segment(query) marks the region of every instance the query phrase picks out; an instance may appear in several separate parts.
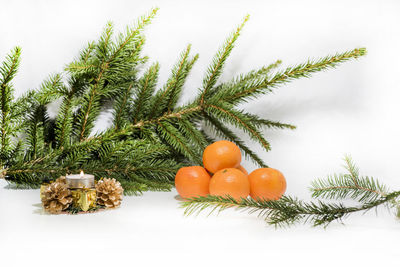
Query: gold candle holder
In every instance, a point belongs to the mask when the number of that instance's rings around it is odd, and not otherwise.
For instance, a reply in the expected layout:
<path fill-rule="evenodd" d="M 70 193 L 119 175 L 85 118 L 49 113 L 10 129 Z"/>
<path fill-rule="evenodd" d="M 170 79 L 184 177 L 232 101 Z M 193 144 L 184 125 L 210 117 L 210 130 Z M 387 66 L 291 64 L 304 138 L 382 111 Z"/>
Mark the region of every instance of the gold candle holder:
<path fill-rule="evenodd" d="M 73 199 L 73 206 L 79 208 L 83 211 L 85 212 L 92 208 L 96 207 L 96 190 L 93 188 L 77 188 L 79 189 L 75 189 L 71 190 L 72 195 Z"/>
<path fill-rule="evenodd" d="M 44 195 L 44 192 L 46 188 L 51 184 L 48 183 L 44 183 L 40 185 L 40 199 L 43 199 Z"/>

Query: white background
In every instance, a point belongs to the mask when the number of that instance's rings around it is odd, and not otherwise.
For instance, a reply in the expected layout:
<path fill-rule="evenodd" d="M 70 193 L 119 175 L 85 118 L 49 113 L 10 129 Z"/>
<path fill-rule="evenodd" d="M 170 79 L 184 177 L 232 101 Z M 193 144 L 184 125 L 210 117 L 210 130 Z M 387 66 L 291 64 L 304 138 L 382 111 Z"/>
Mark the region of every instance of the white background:
<path fill-rule="evenodd" d="M 161 83 L 167 79 L 171 66 L 188 43 L 192 43 L 194 51 L 200 53 L 200 57 L 187 84 L 184 101 L 192 97 L 200 85 L 205 70 L 217 48 L 246 14 L 252 15 L 227 64 L 222 80 L 282 58 L 284 66 L 359 47 L 368 47 L 368 56 L 345 64 L 336 69 L 313 75 L 312 79 L 302 79 L 281 87 L 244 108 L 268 118 L 298 125 L 295 131 L 269 130 L 264 132 L 272 145 L 272 151 L 265 153 L 255 144 L 251 145 L 266 162 L 284 173 L 288 183 L 287 194 L 309 199 L 308 185 L 312 179 L 340 171 L 344 154 L 351 154 L 363 173 L 375 177 L 395 189 L 400 187 L 399 175 L 400 119 L 399 91 L 400 1 L 392 1 L 154 1 L 117 0 L 111 1 L 11 1 L 1 0 L 0 5 L 0 59 L 15 45 L 23 46 L 21 67 L 14 84 L 18 95 L 29 89 L 36 88 L 49 74 L 58 72 L 74 58 L 87 41 L 96 39 L 107 21 L 113 21 L 117 29 L 121 29 L 154 6 L 161 8 L 156 18 L 146 31 L 147 41 L 145 53 L 161 64 Z M 253 215 L 229 211 L 216 216 L 182 217 L 183 212 L 174 197 L 177 193 L 146 193 L 141 197 L 126 197 L 120 209 L 96 214 L 76 216 L 52 216 L 41 214 L 38 190 L 9 190 L 4 181 L 0 181 L 0 266 L 100 266 L 158 266 L 162 265 L 189 266 L 252 266 L 333 266 L 354 264 L 368 266 L 386 263 L 393 267 L 398 262 L 399 250 L 398 246 L 400 222 L 384 209 L 379 209 L 379 217 L 373 211 L 365 215 L 353 215 L 345 220 L 345 225 L 334 223 L 326 230 L 302 225 L 286 229 L 275 230 Z M 251 171 L 254 167 L 249 161 L 244 165 Z"/>

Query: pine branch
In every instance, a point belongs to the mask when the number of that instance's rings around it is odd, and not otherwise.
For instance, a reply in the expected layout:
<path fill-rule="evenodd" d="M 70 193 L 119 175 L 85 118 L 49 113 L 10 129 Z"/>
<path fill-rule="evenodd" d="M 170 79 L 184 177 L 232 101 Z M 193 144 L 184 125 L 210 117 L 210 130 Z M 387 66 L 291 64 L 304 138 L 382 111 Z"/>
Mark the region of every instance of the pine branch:
<path fill-rule="evenodd" d="M 6 58 L 0 67 L 0 71 L 1 79 L 0 78 L 1 97 L 0 101 L 1 107 L 1 120 L 0 137 L 1 141 L 0 154 L 0 165 L 3 166 L 4 165 L 4 161 L 8 158 L 10 150 L 11 150 L 10 137 L 12 130 L 12 120 L 11 116 L 12 111 L 11 108 L 13 97 L 13 89 L 11 83 L 17 72 L 20 60 L 21 49 L 19 47 L 15 47 Z"/>
<path fill-rule="evenodd" d="M 273 74 L 280 61 L 239 76 L 227 83 L 217 84 L 223 68 L 248 17 L 243 22 L 229 37 L 214 57 L 206 73 L 198 95 L 186 105 L 178 105 L 185 82 L 199 55 L 190 56 L 190 45 L 181 55 L 164 87 L 156 93 L 159 65 L 153 65 L 139 78 L 139 73 L 147 58 L 141 55 L 145 39 L 142 33 L 158 9 L 152 9 L 150 13 L 140 18 L 136 24 L 114 38 L 112 23 L 108 24 L 98 41 L 89 43 L 72 63 L 66 67 L 66 72 L 51 77 L 37 90 L 29 92 L 15 101 L 3 96 L 9 106 L 9 117 L 3 125 L 9 125 L 11 130 L 6 130 L 7 136 L 16 138 L 9 142 L 8 157 L 4 157 L 2 175 L 12 183 L 36 186 L 44 181 L 82 169 L 99 177 L 111 176 L 119 180 L 125 186 L 128 194 L 138 194 L 144 190 L 166 190 L 171 188 L 175 172 L 184 164 L 201 164 L 201 152 L 214 138 L 206 134 L 200 126 L 205 123 L 211 126 L 218 136 L 235 142 L 247 156 L 261 166 L 266 164 L 225 124 L 229 124 L 243 131 L 268 150 L 270 145 L 261 132 L 262 127 L 294 129 L 294 126 L 265 119 L 238 109 L 238 103 L 271 91 L 274 87 L 300 77 L 308 77 L 311 73 L 331 67 L 348 59 L 364 55 L 366 50 L 361 49 L 296 66 Z M 114 115 L 114 125 L 103 132 L 94 134 L 90 131 L 102 110 L 110 110 Z M 55 120 L 48 118 L 46 105 L 59 97 L 62 102 L 60 111 Z M 3 75 L 8 82 L 15 75 L 12 61 L 6 60 L 3 70 L 12 67 L 11 75 Z M 62 77 L 68 79 L 65 84 Z M 6 89 L 11 92 L 11 87 Z"/>
<path fill-rule="evenodd" d="M 185 67 L 184 74 L 177 85 L 174 88 L 169 94 L 167 102 L 167 111 L 170 112 L 175 109 L 177 103 L 180 97 L 183 88 L 184 82 L 185 82 L 187 77 L 195 62 L 198 60 L 199 56 L 197 53 L 194 57 L 190 58 Z"/>
<path fill-rule="evenodd" d="M 311 77 L 311 74 L 317 72 L 327 69 L 336 67 L 340 63 L 347 61 L 351 59 L 356 59 L 366 54 L 366 48 L 358 48 L 353 50 L 332 56 L 328 56 L 318 60 L 309 60 L 305 63 L 301 64 L 291 67 L 289 67 L 284 70 L 277 73 L 272 77 L 254 86 L 246 87 L 242 89 L 239 86 L 238 90 L 233 90 L 230 96 L 226 96 L 226 101 L 233 101 L 238 102 L 250 98 L 254 98 L 260 95 L 270 91 L 278 86 L 289 82 L 299 78 L 307 78 Z"/>
<path fill-rule="evenodd" d="M 178 128 L 180 132 L 184 135 L 187 140 L 191 140 L 193 144 L 197 149 L 198 153 L 202 154 L 202 153 L 209 143 L 205 136 L 193 123 L 186 120 L 179 120 L 177 124 L 178 124 Z"/>
<path fill-rule="evenodd" d="M 21 159 L 2 171 L 5 177 L 9 182 L 17 184 L 26 184 L 32 187 L 37 187 L 41 182 L 55 179 L 62 175 L 69 173 L 76 173 L 83 169 L 86 173 L 91 173 L 98 177 L 112 177 L 122 182 L 127 181 L 135 181 L 145 185 L 149 188 L 155 189 L 158 185 L 165 189 L 167 184 L 171 185 L 176 172 L 182 165 L 171 158 L 171 151 L 166 146 L 159 144 L 153 144 L 144 140 L 127 140 L 120 142 L 111 142 L 99 144 L 98 146 L 80 146 L 63 150 L 59 149 L 51 151 L 44 155 L 31 160 Z"/>
<path fill-rule="evenodd" d="M 229 102 L 232 104 L 237 104 L 241 102 L 247 102 L 250 98 L 238 98 L 234 99 L 229 97 L 231 96 L 247 90 L 251 90 L 254 88 L 263 87 L 270 77 L 272 71 L 281 65 L 281 61 L 277 59 L 277 61 L 269 65 L 256 70 L 253 70 L 245 74 L 242 74 L 228 82 L 226 82 L 214 88 L 210 94 L 210 98 L 216 101 L 227 101 L 224 99 L 229 98 Z M 262 94 L 266 94 L 272 91 L 272 89 L 265 88 Z"/>
<path fill-rule="evenodd" d="M 312 182 L 310 189 L 313 197 L 318 198 L 318 197 L 332 199 L 342 199 L 348 197 L 361 202 L 369 202 L 386 196 L 386 192 L 388 191 L 387 187 L 381 184 L 375 179 L 368 177 L 360 177 L 358 169 L 354 164 L 350 156 L 346 156 L 345 159 L 346 164 L 345 167 L 349 173 L 347 174 L 336 174 L 329 176 L 326 180 L 318 179 Z"/>
<path fill-rule="evenodd" d="M 150 24 L 151 21 L 155 16 L 158 10 L 158 8 L 152 8 L 149 13 L 140 17 L 137 22 L 133 27 L 127 27 L 126 34 L 124 35 L 120 35 L 120 39 L 114 52 L 109 62 L 111 62 L 116 58 L 122 53 L 123 53 L 127 46 L 133 45 L 133 49 L 137 50 L 136 43 L 134 39 L 137 38 L 141 39 L 140 33 L 141 33 L 145 26 Z M 139 47 L 144 43 L 140 42 L 138 43 L 141 43 Z M 127 49 L 130 50 L 131 48 Z M 128 52 L 132 53 L 131 51 Z"/>
<path fill-rule="evenodd" d="M 371 178 L 360 178 L 358 170 L 349 156 L 345 158 L 348 175 L 336 175 L 334 180 L 331 178 L 326 181 L 318 181 L 313 183 L 313 197 L 325 197 L 333 199 L 342 199 L 348 196 L 361 202 L 360 205 L 347 207 L 341 203 L 326 203 L 319 200 L 312 202 L 304 202 L 292 197 L 284 196 L 278 200 L 272 201 L 261 199 L 255 199 L 248 198 L 238 201 L 229 196 L 224 197 L 218 196 L 213 196 L 199 197 L 188 199 L 182 202 L 181 206 L 185 209 L 185 215 L 189 215 L 195 213 L 199 213 L 211 207 L 210 214 L 215 211 L 219 212 L 229 208 L 233 208 L 251 213 L 255 212 L 270 224 L 277 226 L 289 226 L 298 222 L 309 222 L 314 226 L 326 226 L 333 221 L 340 220 L 353 213 L 362 211 L 366 212 L 373 208 L 383 205 L 394 206 L 398 209 L 398 204 L 396 200 L 400 195 L 400 191 L 395 191 L 388 193 L 387 189 Z"/>
<path fill-rule="evenodd" d="M 106 26 L 95 49 L 96 55 L 99 59 L 99 61 L 97 64 L 98 72 L 94 78 L 93 84 L 91 84 L 89 92 L 84 97 L 85 102 L 82 107 L 81 112 L 79 116 L 79 125 L 78 123 L 79 139 L 80 141 L 84 140 L 88 135 L 88 131 L 94 126 L 92 125 L 100 110 L 99 101 L 100 99 L 98 89 L 104 85 L 105 83 L 103 76 L 110 65 L 107 61 L 112 45 L 110 40 L 112 36 L 113 32 L 113 25 L 109 22 Z"/>
<path fill-rule="evenodd" d="M 157 63 L 149 67 L 142 77 L 138 83 L 138 87 L 135 91 L 135 95 L 134 100 L 130 109 L 132 117 L 131 121 L 136 124 L 138 120 L 144 119 L 147 114 L 148 116 L 149 110 L 150 100 L 155 90 L 157 84 L 159 71 L 159 64 Z"/>
<path fill-rule="evenodd" d="M 263 137 L 261 132 L 253 125 L 253 120 L 248 120 L 250 119 L 242 114 L 242 113 L 220 104 L 207 104 L 205 111 L 211 114 L 215 114 L 223 120 L 223 121 L 228 122 L 245 131 L 251 138 L 260 143 L 265 150 L 268 151 L 270 150 L 270 145 L 268 141 Z"/>
<path fill-rule="evenodd" d="M 2 63 L 1 67 L 0 65 L 1 85 L 2 87 L 7 85 L 8 83 L 12 81 L 16 74 L 17 73 L 20 62 L 21 48 L 19 47 L 15 47 L 6 57 L 6 58 Z"/>
<path fill-rule="evenodd" d="M 211 115 L 205 115 L 206 123 L 207 125 L 212 127 L 214 130 L 214 134 L 221 137 L 222 138 L 230 141 L 235 143 L 244 153 L 246 157 L 251 159 L 254 163 L 262 167 L 268 167 L 263 160 L 246 145 L 244 143 L 239 137 L 223 124 L 221 123 L 215 118 Z"/>
<path fill-rule="evenodd" d="M 159 127 L 160 135 L 167 143 L 177 151 L 181 153 L 190 160 L 200 165 L 202 164 L 202 161 L 200 155 L 195 151 L 191 145 L 190 141 L 185 138 L 174 126 L 166 122 L 158 122 Z"/>
<path fill-rule="evenodd" d="M 80 74 L 72 74 L 68 81 L 68 86 L 63 87 L 62 92 L 63 95 L 60 110 L 56 118 L 55 129 L 55 142 L 57 148 L 62 148 L 65 146 L 69 145 L 72 140 L 73 136 L 74 107 L 75 109 L 80 102 L 81 97 L 88 85 L 86 79 L 81 77 Z M 89 47 L 85 49 L 81 56 L 86 63 L 87 58 L 93 49 L 92 44 L 93 43 L 89 43 Z"/>
<path fill-rule="evenodd" d="M 124 125 L 128 123 L 126 111 L 126 107 L 127 107 L 132 94 L 134 84 L 132 81 L 117 99 L 114 104 L 114 127 L 117 129 L 121 128 Z"/>
<path fill-rule="evenodd" d="M 258 213 L 258 216 L 264 218 L 267 223 L 279 227 L 290 226 L 299 222 L 309 222 L 314 226 L 325 226 L 336 220 L 341 220 L 352 213 L 363 211 L 365 212 L 380 205 L 388 203 L 400 195 L 400 191 L 396 191 L 374 201 L 366 202 L 360 206 L 350 207 L 346 207 L 342 204 L 330 204 L 319 201 L 306 203 L 295 198 L 284 196 L 280 199 L 275 201 L 268 201 L 260 199 L 256 200 L 249 198 L 238 201 L 229 196 L 224 197 L 218 196 L 211 196 L 192 198 L 181 202 L 181 207 L 185 209 L 184 215 L 197 214 L 209 208 L 212 208 L 209 214 L 216 212 L 220 212 L 229 208 L 233 208 L 251 213 Z"/>
<path fill-rule="evenodd" d="M 27 148 L 27 153 L 28 159 L 36 159 L 39 155 L 44 149 L 44 126 L 48 120 L 48 116 L 46 113 L 46 109 L 44 105 L 38 104 L 32 112 L 28 115 L 28 119 L 26 132 Z"/>
<path fill-rule="evenodd" d="M 150 110 L 149 117 L 153 118 L 171 110 L 176 102 L 179 96 L 185 81 L 187 77 L 192 66 L 197 59 L 198 56 L 192 59 L 189 59 L 189 55 L 191 47 L 189 44 L 186 49 L 182 52 L 178 61 L 173 68 L 171 76 L 168 80 L 163 90 L 158 91 L 156 95 L 153 97 Z"/>
<path fill-rule="evenodd" d="M 54 74 L 56 75 L 52 75 L 44 81 L 41 85 L 39 89 L 36 93 L 35 97 L 39 104 L 44 105 L 48 104 L 53 101 L 63 96 L 64 95 L 63 90 L 64 92 L 64 85 L 62 81 L 62 75 L 60 74 Z"/>
<path fill-rule="evenodd" d="M 203 80 L 203 87 L 201 91 L 200 100 L 200 105 L 203 105 L 207 96 L 208 92 L 213 88 L 222 72 L 224 65 L 234 46 L 234 44 L 239 36 L 242 29 L 249 18 L 248 14 L 237 28 L 226 40 L 222 47 L 218 51 L 214 57 L 211 64 L 208 69 L 205 77 Z"/>

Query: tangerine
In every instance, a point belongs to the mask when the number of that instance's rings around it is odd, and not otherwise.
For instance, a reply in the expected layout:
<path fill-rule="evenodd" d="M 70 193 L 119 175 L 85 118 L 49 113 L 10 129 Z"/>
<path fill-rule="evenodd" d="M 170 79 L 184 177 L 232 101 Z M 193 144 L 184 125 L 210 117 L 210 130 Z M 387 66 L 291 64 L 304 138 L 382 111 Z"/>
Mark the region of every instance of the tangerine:
<path fill-rule="evenodd" d="M 179 169 L 175 177 L 175 186 L 177 191 L 182 198 L 189 198 L 201 196 L 205 196 L 209 194 L 209 188 L 210 176 L 206 169 L 200 166 L 191 166 L 189 167 L 184 167 Z"/>
<path fill-rule="evenodd" d="M 205 168 L 212 173 L 216 173 L 218 171 L 222 169 L 229 168 L 235 168 L 239 167 L 241 160 L 241 153 L 239 147 L 232 142 L 224 140 L 214 142 L 214 143 L 206 147 L 203 153 L 203 163 Z"/>
<path fill-rule="evenodd" d="M 248 179 L 246 175 L 241 171 L 235 168 L 226 168 L 219 171 L 214 174 L 210 181 L 210 185 L 209 189 L 210 191 L 210 195 L 223 196 L 228 195 L 239 201 L 241 198 L 245 198 L 249 195 L 250 191 L 250 187 Z"/>
<path fill-rule="evenodd" d="M 250 196 L 254 199 L 258 198 L 268 200 L 277 200 L 285 193 L 286 189 L 286 182 L 285 178 L 282 173 L 278 170 L 271 168 L 261 168 L 255 170 L 249 174 L 248 178 L 250 185 Z"/>

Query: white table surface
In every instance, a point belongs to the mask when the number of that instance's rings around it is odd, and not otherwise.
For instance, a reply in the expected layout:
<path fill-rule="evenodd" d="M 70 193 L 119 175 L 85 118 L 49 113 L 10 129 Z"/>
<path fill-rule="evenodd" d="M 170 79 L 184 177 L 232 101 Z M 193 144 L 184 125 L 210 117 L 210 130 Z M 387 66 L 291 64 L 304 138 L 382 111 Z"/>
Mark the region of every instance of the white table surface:
<path fill-rule="evenodd" d="M 285 229 L 275 229 L 254 215 L 232 211 L 226 211 L 217 216 L 213 215 L 206 218 L 205 214 L 195 217 L 184 217 L 178 201 L 174 199 L 176 192 L 149 192 L 140 197 L 125 197 L 120 209 L 83 215 L 45 215 L 40 207 L 39 190 L 14 190 L 5 188 L 6 184 L 2 179 L 0 185 L 0 266 L 188 266 L 350 266 L 354 264 L 366 266 L 381 266 L 386 263 L 393 267 L 398 261 L 399 252 L 400 222 L 382 209 L 378 218 L 373 211 L 363 216 L 355 215 L 345 220 L 346 225 L 334 223 L 326 229 L 301 225 Z"/>

